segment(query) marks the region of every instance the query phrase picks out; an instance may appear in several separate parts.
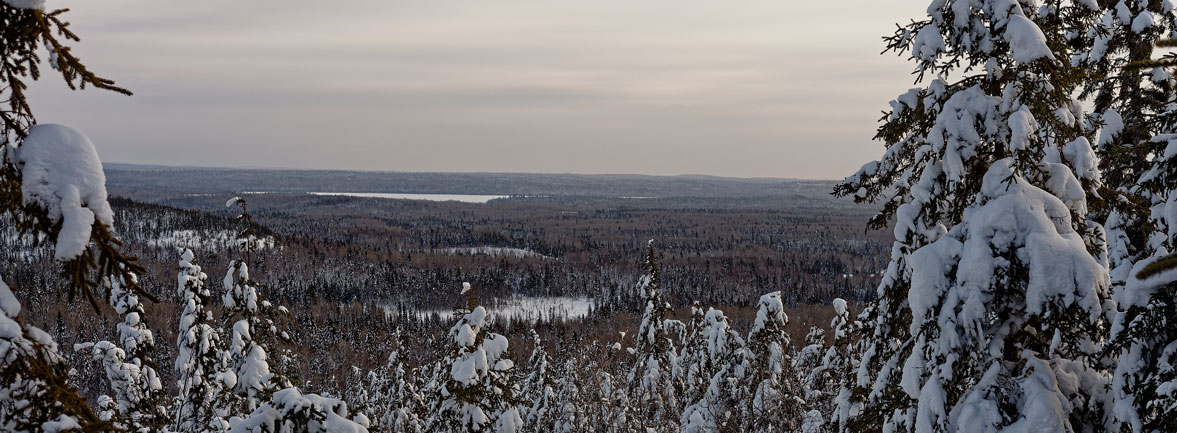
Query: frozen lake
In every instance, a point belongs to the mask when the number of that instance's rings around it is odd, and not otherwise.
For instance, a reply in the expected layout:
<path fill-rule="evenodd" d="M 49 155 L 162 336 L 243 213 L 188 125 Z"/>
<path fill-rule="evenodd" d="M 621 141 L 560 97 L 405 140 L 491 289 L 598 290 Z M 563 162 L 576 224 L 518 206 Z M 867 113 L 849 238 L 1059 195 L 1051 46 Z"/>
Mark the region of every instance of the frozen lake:
<path fill-rule="evenodd" d="M 508 198 L 508 196 L 502 195 L 478 195 L 456 194 L 421 194 L 399 193 L 359 193 L 337 192 L 310 192 L 307 194 L 326 196 L 341 196 L 371 198 L 399 199 L 414 200 L 441 201 L 453 201 L 469 203 L 486 203 L 494 199 Z"/>

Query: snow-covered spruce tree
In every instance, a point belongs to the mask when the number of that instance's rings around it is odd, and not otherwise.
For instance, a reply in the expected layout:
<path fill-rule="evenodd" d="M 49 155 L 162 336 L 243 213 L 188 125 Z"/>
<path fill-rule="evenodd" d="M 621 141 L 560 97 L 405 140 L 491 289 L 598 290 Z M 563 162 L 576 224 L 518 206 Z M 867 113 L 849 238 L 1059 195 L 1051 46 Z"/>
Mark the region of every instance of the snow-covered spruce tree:
<path fill-rule="evenodd" d="M 1113 324 L 1108 350 L 1117 356 L 1113 378 L 1114 416 L 1126 432 L 1177 431 L 1177 352 L 1177 326 L 1173 326 L 1177 311 L 1177 256 L 1172 253 L 1177 240 L 1177 182 L 1177 134 L 1160 134 L 1151 140 L 1163 147 L 1163 152 L 1150 154 L 1150 167 L 1140 178 L 1134 192 L 1146 199 L 1150 209 L 1148 224 L 1154 228 L 1142 250 L 1147 256 L 1136 261 L 1126 260 L 1124 266 L 1132 266 L 1124 284 L 1116 288 L 1113 297 L 1118 304 L 1119 312 Z M 1164 129 L 1177 132 L 1177 106 L 1171 105 L 1160 117 L 1167 125 Z"/>
<path fill-rule="evenodd" d="M 236 197 L 228 201 L 227 206 L 240 205 L 242 213 L 237 219 L 243 228 L 237 237 L 243 258 L 232 260 L 223 281 L 225 291 L 222 297 L 224 307 L 222 318 L 230 332 L 224 356 L 228 361 L 228 371 L 224 376 L 231 391 L 230 413 L 248 414 L 256 410 L 277 390 L 293 386 L 286 378 L 271 371 L 268 356 L 271 347 L 279 341 L 285 339 L 285 333 L 278 331 L 275 320 L 278 315 L 288 313 L 284 307 L 275 306 L 260 297 L 260 285 L 250 277 L 248 262 L 256 247 L 251 218 L 244 199 Z"/>
<path fill-rule="evenodd" d="M 0 279 L 0 331 L 0 378 L 0 431 L 57 432 L 73 428 L 88 431 L 115 431 L 110 422 L 101 420 L 87 405 L 85 399 L 78 394 L 75 388 L 67 383 L 68 366 L 59 353 L 57 345 L 48 334 L 35 327 L 23 323 L 20 316 L 21 304 L 6 284 Z"/>
<path fill-rule="evenodd" d="M 1174 82 L 1172 74 L 1164 68 L 1150 63 L 1154 45 L 1161 39 L 1173 36 L 1177 17 L 1168 1 L 1125 0 L 1103 2 L 1100 18 L 1079 36 L 1081 48 L 1072 55 L 1072 63 L 1084 68 L 1093 76 L 1083 85 L 1083 98 L 1092 102 L 1093 121 L 1102 125 L 1095 147 L 1104 183 L 1098 198 L 1103 206 L 1096 210 L 1097 216 L 1105 219 L 1109 263 L 1113 287 L 1119 287 L 1123 285 L 1134 262 L 1148 256 L 1152 250 L 1147 246 L 1154 231 L 1150 221 L 1150 200 L 1137 184 L 1143 174 L 1150 170 L 1151 160 L 1164 150 L 1164 144 L 1150 139 L 1165 131 L 1164 111 L 1172 101 Z M 1172 53 L 1165 57 L 1171 61 L 1176 58 Z"/>
<path fill-rule="evenodd" d="M 372 401 L 368 409 L 373 422 L 375 431 L 420 433 L 425 426 L 418 415 L 424 405 L 423 397 L 419 393 L 411 377 L 406 372 L 404 363 L 398 351 L 394 351 L 390 353 L 385 369 L 369 372 L 370 394 Z M 400 341 L 400 332 L 398 329 L 394 335 L 395 341 Z"/>
<path fill-rule="evenodd" d="M 752 328 L 746 339 L 742 385 L 748 388 L 741 395 L 747 399 L 748 404 L 738 408 L 740 421 L 742 425 L 741 431 L 752 432 L 790 431 L 799 426 L 805 407 L 804 400 L 800 397 L 790 355 L 792 348 L 785 326 L 788 320 L 781 297 L 781 292 L 772 292 L 761 297 L 758 304 L 758 312 Z"/>
<path fill-rule="evenodd" d="M 681 416 L 682 433 L 730 432 L 740 431 L 743 425 L 740 408 L 749 405 L 750 401 L 741 399 L 747 396 L 741 391 L 746 377 L 747 365 L 744 342 L 740 335 L 732 329 L 722 311 L 710 308 L 705 314 L 701 331 L 705 351 L 698 364 L 698 374 L 708 374 L 707 383 L 702 395 L 684 409 Z"/>
<path fill-rule="evenodd" d="M 0 98 L 5 106 L 0 113 L 0 209 L 18 230 L 55 249 L 54 260 L 60 264 L 69 283 L 70 298 L 79 291 L 98 309 L 93 290 L 104 277 L 120 278 L 141 270 L 130 257 L 120 251 L 117 239 L 110 233 L 114 215 L 107 203 L 102 167 L 92 143 L 78 132 L 60 125 L 37 125 L 25 92 L 29 81 L 40 79 L 43 54 L 48 53 L 50 67 L 57 71 L 71 89 L 88 86 L 131 94 L 89 71 L 65 44 L 79 39 L 63 19 L 65 10 L 45 11 L 43 2 L 4 0 L 0 4 Z M 67 381 L 68 370 L 55 342 L 43 331 L 22 322 L 20 305 L 12 291 L 0 281 L 0 327 L 7 330 L 2 337 L 4 349 L 0 355 L 0 429 L 8 431 L 59 431 L 74 427 L 92 431 L 110 430 L 111 424 L 100 420 Z M 98 247 L 89 250 L 92 241 Z"/>
<path fill-rule="evenodd" d="M 118 427 L 128 431 L 145 432 L 157 432 L 165 430 L 168 419 L 168 411 L 164 404 L 162 384 L 149 355 L 154 349 L 154 338 L 145 321 L 145 311 L 137 296 L 117 280 L 108 279 L 104 283 L 108 291 L 111 305 L 122 320 L 117 325 L 118 342 L 103 341 L 75 345 L 75 351 L 87 353 L 102 364 L 113 394 L 112 399 L 116 412 L 112 418 Z"/>
<path fill-rule="evenodd" d="M 596 372 L 586 372 L 590 367 L 588 360 L 579 360 L 569 359 L 558 367 L 559 372 L 556 376 L 555 393 L 556 418 L 553 422 L 550 430 L 554 433 L 566 433 L 584 431 L 588 429 L 587 421 L 591 418 L 587 415 L 598 406 L 596 400 L 582 392 L 586 387 L 584 383 L 587 373 L 592 375 Z"/>
<path fill-rule="evenodd" d="M 352 412 L 365 414 L 371 421 L 375 416 L 372 407 L 380 398 L 376 391 L 388 377 L 378 368 L 366 372 L 357 366 L 352 365 L 346 380 L 343 397 L 349 404 L 349 408 Z"/>
<path fill-rule="evenodd" d="M 936 0 L 928 9 L 928 18 L 902 27 L 888 41 L 888 49 L 911 54 L 921 81 L 927 73 L 940 76 L 894 100 L 876 136 L 888 145 L 882 159 L 868 164 L 835 188 L 835 193 L 862 201 L 883 201 L 883 211 L 871 221 L 875 228 L 895 219 L 892 260 L 878 291 L 878 299 L 862 314 L 864 342 L 855 390 L 839 404 L 854 418 L 840 427 L 847 430 L 934 431 L 1013 431 L 1019 429 L 1090 431 L 1106 429 L 1105 378 L 1092 368 L 1104 327 L 1102 309 L 1109 285 L 1100 225 L 1088 220 L 1087 197 L 1100 183 L 1089 141 L 1092 132 L 1075 97 L 1087 76 L 1083 68 L 1070 65 L 1069 37 L 1081 34 L 1098 13 L 1090 1 L 1035 3 L 1001 0 Z"/>
<path fill-rule="evenodd" d="M 524 405 L 521 410 L 524 420 L 524 431 L 531 432 L 551 432 L 555 422 L 560 415 L 560 402 L 556 400 L 555 383 L 549 370 L 550 359 L 537 332 L 532 328 L 530 332 L 534 347 L 528 361 L 528 371 L 527 376 L 523 381 L 521 399 Z"/>
<path fill-rule="evenodd" d="M 836 392 L 836 388 L 831 390 L 831 372 L 823 368 L 822 361 L 827 349 L 825 343 L 825 332 L 814 325 L 806 336 L 805 345 L 797 354 L 793 361 L 793 369 L 795 373 L 799 393 L 806 403 L 801 431 L 807 433 L 821 432 L 825 425 L 825 416 L 830 410 L 833 395 L 832 391 Z"/>
<path fill-rule="evenodd" d="M 815 400 L 806 402 L 810 408 L 820 410 L 826 425 L 818 431 L 845 431 L 852 412 L 859 408 L 850 405 L 850 397 L 857 382 L 858 364 L 853 356 L 857 344 L 865 342 L 856 339 L 857 333 L 861 328 L 861 322 L 851 322 L 849 309 L 845 300 L 837 298 L 832 301 L 835 316 L 831 320 L 830 327 L 832 342 L 822 357 L 819 376 L 826 376 L 827 389 L 832 395 L 819 397 Z M 807 420 L 814 418 L 807 415 Z M 828 398 L 832 401 L 824 400 Z"/>
<path fill-rule="evenodd" d="M 711 377 L 718 371 L 718 367 L 710 363 L 707 339 L 709 328 L 706 316 L 707 311 L 703 309 L 700 302 L 694 301 L 691 307 L 691 316 L 686 326 L 686 330 L 680 343 L 681 348 L 677 361 L 679 376 L 675 381 L 682 386 L 678 398 L 688 405 L 699 400 L 705 392 L 710 382 Z"/>
<path fill-rule="evenodd" d="M 678 400 L 675 392 L 678 387 L 674 379 L 675 364 L 677 358 L 670 330 L 671 326 L 666 316 L 671 308 L 662 295 L 660 271 L 652 239 L 648 244 L 643 273 L 637 285 L 637 290 L 644 300 L 645 305 L 641 323 L 635 336 L 633 351 L 635 361 L 627 377 L 627 385 L 633 417 L 646 428 L 656 431 L 677 431 Z"/>
<path fill-rule="evenodd" d="M 227 391 L 218 370 L 221 338 L 219 329 L 212 326 L 213 320 L 209 307 L 212 296 L 207 284 L 207 275 L 193 262 L 194 256 L 191 250 L 185 249 L 180 256 L 177 280 L 177 294 L 182 311 L 179 320 L 175 366 L 177 374 L 177 396 L 173 409 L 174 413 L 172 429 L 178 432 L 192 433 L 223 430 L 227 425 L 215 414 L 214 405 L 216 397 Z"/>
<path fill-rule="evenodd" d="M 429 398 L 430 417 L 425 431 L 432 433 L 471 433 L 478 432 L 517 433 L 523 429 L 523 421 L 518 411 L 518 390 L 512 379 L 513 362 L 507 358 L 508 341 L 504 335 L 483 332 L 488 323 L 488 313 L 478 302 L 477 295 L 468 283 L 463 283 L 462 295 L 466 298 L 466 305 L 457 308 L 454 315 L 459 321 L 448 330 L 449 348 L 431 388 Z"/>
<path fill-rule="evenodd" d="M 240 205 L 242 213 L 237 219 L 242 228 L 237 237 L 244 260 L 232 260 L 223 282 L 226 291 L 222 298 L 224 304 L 223 319 L 231 325 L 232 332 L 226 348 L 222 353 L 218 376 L 230 391 L 218 397 L 217 410 L 219 417 L 228 419 L 230 433 L 262 433 L 285 432 L 316 433 L 366 433 L 371 421 L 363 414 L 350 414 L 348 404 L 343 400 L 312 394 L 304 394 L 284 376 L 270 371 L 268 354 L 278 341 L 288 339 L 286 333 L 277 330 L 276 317 L 288 314 L 286 307 L 276 306 L 260 297 L 261 286 L 251 279 L 247 262 L 251 260 L 251 254 L 262 245 L 254 235 L 255 228 L 244 199 L 235 197 L 227 202 L 227 206 Z"/>

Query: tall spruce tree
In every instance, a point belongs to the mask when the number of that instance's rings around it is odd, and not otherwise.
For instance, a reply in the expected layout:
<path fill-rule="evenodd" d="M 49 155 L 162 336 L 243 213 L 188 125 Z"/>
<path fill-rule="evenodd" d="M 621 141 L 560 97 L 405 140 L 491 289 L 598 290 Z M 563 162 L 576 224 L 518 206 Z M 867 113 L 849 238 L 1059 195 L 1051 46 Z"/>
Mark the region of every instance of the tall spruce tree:
<path fill-rule="evenodd" d="M 870 223 L 879 228 L 893 218 L 895 240 L 890 264 L 879 287 L 876 302 L 864 311 L 859 368 L 854 389 L 840 406 L 851 410 L 841 430 L 929 431 L 1089 431 L 1107 429 L 1105 377 L 1092 367 L 1104 327 L 1102 310 L 1109 286 L 1101 226 L 1089 220 L 1087 197 L 1101 186 L 1090 141 L 1093 131 L 1076 99 L 1088 72 L 1071 63 L 1072 47 L 1101 11 L 1090 1 L 1036 3 L 1004 0 L 936 0 L 927 8 L 927 18 L 901 27 L 887 41 L 889 50 L 910 53 L 921 86 L 893 100 L 876 137 L 888 146 L 881 160 L 867 164 L 837 187 L 834 194 L 883 203 L 883 209 Z"/>
<path fill-rule="evenodd" d="M 173 431 L 189 433 L 222 430 L 226 427 L 215 412 L 215 398 L 226 391 L 218 370 L 221 339 L 220 330 L 214 327 L 210 305 L 212 296 L 207 284 L 207 276 L 194 261 L 194 255 L 191 250 L 185 249 L 181 255 L 177 280 L 177 294 L 182 311 L 180 316 L 175 367 L 177 374 L 177 395 L 173 410 L 174 418 Z"/>
<path fill-rule="evenodd" d="M 634 338 L 633 352 L 635 361 L 627 376 L 628 388 L 634 420 L 643 424 L 644 428 L 656 431 L 677 431 L 677 417 L 679 413 L 676 391 L 679 387 L 675 382 L 674 372 L 677 358 L 667 318 L 670 306 L 664 299 L 661 286 L 661 276 L 656 253 L 651 239 L 648 243 L 646 257 L 643 264 L 644 272 L 637 285 L 637 290 L 645 304 L 641 323 Z"/>

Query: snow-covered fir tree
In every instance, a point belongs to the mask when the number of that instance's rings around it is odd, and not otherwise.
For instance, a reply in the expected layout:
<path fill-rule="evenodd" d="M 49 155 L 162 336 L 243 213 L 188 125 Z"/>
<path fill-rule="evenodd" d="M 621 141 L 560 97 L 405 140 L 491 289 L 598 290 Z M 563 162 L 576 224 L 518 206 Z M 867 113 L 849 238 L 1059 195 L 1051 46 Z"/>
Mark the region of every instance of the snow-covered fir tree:
<path fill-rule="evenodd" d="M 830 395 L 822 395 L 807 402 L 810 409 L 820 411 L 826 424 L 820 431 L 845 431 L 852 412 L 857 411 L 858 407 L 850 405 L 850 396 L 857 382 L 858 364 L 853 356 L 857 343 L 868 343 L 855 340 L 856 332 L 861 327 L 861 322 L 851 322 L 849 309 L 846 301 L 837 297 L 832 303 L 835 314 L 830 323 L 830 330 L 832 341 L 822 358 L 817 381 L 822 381 L 821 376 L 825 376 L 826 387 Z M 807 415 L 807 420 L 817 417 Z"/>
<path fill-rule="evenodd" d="M 103 278 L 124 278 L 143 269 L 124 253 L 111 230 L 114 218 L 110 210 L 101 162 L 89 138 L 63 125 L 38 125 L 25 91 L 45 71 L 60 75 L 71 89 L 88 86 L 129 95 L 128 91 L 87 69 L 68 45 L 80 39 L 69 28 L 64 10 L 46 11 L 43 2 L 0 1 L 0 21 L 3 25 L 0 55 L 0 116 L 0 210 L 12 226 L 52 249 L 56 265 L 64 272 L 70 300 L 80 293 L 97 309 L 98 302 L 92 297 Z M 56 432 L 74 429 L 97 431 L 113 428 L 110 423 L 100 420 L 68 379 L 68 368 L 54 340 L 46 333 L 26 323 L 21 316 L 21 305 L 13 291 L 0 280 L 0 347 L 0 431 Z M 132 289 L 150 299 L 136 284 Z M 41 59 L 52 58 L 45 69 Z"/>
<path fill-rule="evenodd" d="M 644 271 L 637 285 L 637 291 L 644 300 L 644 310 L 641 322 L 634 339 L 633 353 L 635 361 L 627 377 L 630 407 L 635 411 L 632 416 L 646 428 L 656 431 L 677 431 L 678 401 L 676 391 L 679 387 L 675 381 L 675 374 L 677 357 L 671 333 L 672 326 L 667 318 L 670 307 L 663 297 L 660 270 L 652 239 L 648 244 L 646 257 L 643 265 Z"/>
<path fill-rule="evenodd" d="M 1177 18 L 1169 1 L 1125 0 L 1104 2 L 1100 7 L 1101 15 L 1078 35 L 1080 49 L 1073 54 L 1072 62 L 1084 68 L 1091 76 L 1084 84 L 1082 96 L 1092 104 L 1092 122 L 1101 126 L 1095 145 L 1104 185 L 1097 197 L 1103 205 L 1095 212 L 1105 220 L 1109 264 L 1113 287 L 1121 287 L 1127 280 L 1133 263 L 1148 256 L 1152 252 L 1148 246 L 1154 230 L 1151 224 L 1149 199 L 1137 184 L 1142 175 L 1150 169 L 1151 159 L 1163 151 L 1164 144 L 1151 139 L 1164 131 L 1166 106 L 1172 102 L 1174 80 L 1170 71 L 1158 65 L 1149 65 L 1156 42 L 1173 35 Z M 1170 60 L 1175 58 L 1171 52 L 1165 57 Z"/>
<path fill-rule="evenodd" d="M 81 428 L 96 431 L 113 428 L 110 422 L 101 420 L 90 408 L 74 387 L 67 383 L 68 367 L 56 344 L 48 334 L 35 327 L 23 323 L 21 319 L 21 304 L 7 284 L 0 280 L 0 339 L 0 398 L 0 429 L 8 431 L 55 432 Z"/>
<path fill-rule="evenodd" d="M 823 430 L 826 425 L 824 416 L 829 412 L 833 396 L 830 386 L 832 379 L 829 371 L 823 368 L 822 361 L 827 349 L 825 343 L 825 332 L 814 325 L 806 336 L 805 341 L 805 346 L 799 350 L 793 361 L 793 369 L 801 398 L 805 400 L 805 413 L 802 420 L 803 425 L 801 431 L 807 433 L 815 433 Z"/>
<path fill-rule="evenodd" d="M 1104 3 L 1101 18 L 1087 33 L 1090 49 L 1076 54 L 1081 63 L 1103 79 L 1089 81 L 1089 92 L 1101 128 L 1096 147 L 1106 187 L 1101 191 L 1105 204 L 1108 258 L 1114 300 L 1117 309 L 1107 350 L 1113 369 L 1113 416 L 1121 429 L 1134 432 L 1177 431 L 1177 423 L 1170 414 L 1177 408 L 1177 397 L 1170 391 L 1177 376 L 1171 367 L 1177 339 L 1169 320 L 1174 314 L 1175 296 L 1166 258 L 1173 249 L 1173 218 L 1169 213 L 1174 191 L 1173 132 L 1177 130 L 1177 116 L 1172 105 L 1175 101 L 1175 84 L 1172 66 L 1177 57 L 1172 52 L 1154 60 L 1154 46 L 1164 39 L 1175 37 L 1177 15 L 1170 2 L 1126 1 Z"/>
<path fill-rule="evenodd" d="M 790 354 L 792 350 L 790 339 L 785 328 L 788 320 L 781 297 L 781 292 L 773 292 L 760 297 L 757 314 L 752 328 L 747 337 L 745 346 L 742 385 L 746 389 L 740 393 L 747 403 L 737 409 L 742 431 L 755 432 L 790 431 L 799 425 L 805 406 L 804 400 L 800 397 Z"/>
<path fill-rule="evenodd" d="M 236 197 L 226 203 L 227 207 L 240 206 L 241 213 L 236 220 L 243 226 L 238 235 L 238 245 L 245 260 L 231 260 L 223 282 L 225 290 L 222 300 L 224 304 L 223 320 L 231 325 L 232 330 L 226 347 L 221 356 L 220 378 L 230 390 L 218 399 L 217 415 L 229 419 L 230 433 L 263 433 L 284 432 L 317 433 L 366 433 L 371 421 L 362 413 L 350 413 L 347 401 L 313 394 L 305 394 L 291 383 L 284 375 L 270 371 L 269 354 L 274 343 L 288 339 L 286 332 L 277 330 L 276 316 L 288 314 L 288 309 L 274 305 L 260 296 L 260 285 L 250 277 L 248 263 L 252 253 L 262 245 L 254 235 L 255 229 L 244 199 Z"/>
<path fill-rule="evenodd" d="M 556 418 L 552 423 L 551 431 L 555 433 L 566 433 L 583 431 L 589 427 L 585 424 L 589 419 L 588 413 L 595 399 L 587 396 L 581 391 L 585 388 L 583 381 L 586 369 L 571 359 L 569 359 L 558 367 L 559 372 L 556 376 L 555 395 Z M 525 425 L 525 429 L 531 427 Z"/>
<path fill-rule="evenodd" d="M 221 336 L 219 329 L 212 326 L 213 320 L 209 307 L 212 296 L 207 284 L 207 276 L 194 261 L 194 255 L 191 250 L 185 249 L 181 255 L 177 280 L 177 294 L 182 311 L 179 320 L 175 366 L 177 374 L 177 395 L 173 410 L 175 414 L 172 429 L 179 432 L 223 431 L 227 426 L 215 412 L 215 398 L 227 391 L 219 373 Z"/>
<path fill-rule="evenodd" d="M 242 213 L 236 218 L 243 227 L 238 237 L 242 259 L 230 261 L 223 283 L 224 291 L 222 298 L 223 306 L 222 319 L 228 334 L 222 357 L 227 366 L 221 376 L 232 393 L 224 398 L 229 402 L 228 410 L 232 413 L 248 414 L 259 408 L 277 390 L 293 386 L 284 376 L 271 371 L 269 352 L 275 343 L 284 339 L 286 334 L 278 330 L 274 319 L 289 312 L 284 307 L 276 306 L 261 297 L 259 291 L 261 287 L 250 275 L 248 261 L 252 252 L 256 251 L 251 218 L 244 199 L 234 197 L 226 206 L 240 206 Z"/>
<path fill-rule="evenodd" d="M 695 433 L 739 431 L 743 426 L 743 420 L 739 418 L 742 407 L 748 406 L 742 389 L 747 370 L 747 360 L 743 338 L 731 327 L 722 311 L 710 308 L 705 314 L 701 330 L 705 351 L 700 358 L 697 368 L 698 374 L 707 375 L 706 387 L 698 399 L 688 405 L 681 414 L 682 433 Z"/>
<path fill-rule="evenodd" d="M 1137 186 L 1129 191 L 1144 198 L 1149 207 L 1148 226 L 1153 227 L 1147 242 L 1139 249 L 1145 256 L 1136 261 L 1129 255 L 1121 266 L 1130 268 L 1121 285 L 1117 285 L 1113 296 L 1119 311 L 1113 323 L 1108 349 L 1116 358 L 1113 380 L 1114 416 L 1125 432 L 1177 431 L 1177 417 L 1172 416 L 1177 410 L 1177 327 L 1173 324 L 1177 315 L 1177 255 L 1173 254 L 1177 239 L 1177 174 L 1177 134 L 1169 133 L 1156 135 L 1152 140 L 1163 151 L 1150 154 L 1148 170 L 1140 176 Z M 1177 131 L 1177 106 L 1171 105 L 1159 118 L 1169 131 Z"/>
<path fill-rule="evenodd" d="M 418 414 L 424 406 L 423 398 L 419 393 L 412 378 L 407 371 L 399 350 L 392 350 L 383 368 L 379 367 L 365 373 L 358 368 L 353 367 L 354 372 L 346 399 L 353 410 L 364 413 L 371 421 L 370 430 L 374 432 L 395 432 L 420 433 L 424 427 Z M 403 344 L 400 328 L 393 331 L 393 340 L 397 342 L 398 346 Z"/>
<path fill-rule="evenodd" d="M 118 280 L 107 279 L 104 284 L 109 292 L 108 298 L 112 307 L 122 320 L 116 325 L 118 342 L 104 341 L 74 345 L 76 351 L 89 354 L 102 365 L 112 391 L 111 400 L 116 410 L 112 418 L 117 426 L 130 431 L 145 432 L 164 431 L 168 418 L 168 412 L 165 406 L 162 383 L 149 356 L 154 348 L 154 335 L 146 326 L 144 308 L 137 296 Z"/>
<path fill-rule="evenodd" d="M 718 371 L 718 367 L 711 363 L 708 344 L 709 327 L 705 311 L 699 302 L 695 300 L 691 307 L 691 316 L 686 326 L 686 331 L 680 344 L 681 349 L 677 361 L 679 376 L 676 381 L 681 387 L 679 394 L 679 399 L 687 404 L 698 401 L 705 392 L 710 382 L 711 377 Z"/>
<path fill-rule="evenodd" d="M 417 433 L 422 431 L 424 426 L 419 414 L 424 409 L 424 401 L 413 380 L 408 374 L 403 361 L 398 351 L 394 351 L 390 355 L 385 368 L 388 373 L 387 378 L 380 381 L 387 384 L 384 400 L 372 406 L 381 408 L 382 417 L 378 421 L 381 427 L 390 432 L 396 432 Z"/>
<path fill-rule="evenodd" d="M 523 429 L 523 421 L 518 410 L 517 388 L 512 379 L 513 362 L 507 357 L 508 341 L 503 335 L 484 332 L 489 319 L 486 309 L 478 304 L 477 296 L 468 283 L 463 283 L 462 293 L 467 303 L 454 312 L 458 320 L 447 332 L 449 347 L 447 355 L 441 360 L 429 390 L 428 404 L 430 412 L 425 431 L 433 433 L 472 433 L 476 432 L 517 433 Z"/>
<path fill-rule="evenodd" d="M 862 314 L 864 340 L 855 387 L 848 399 L 840 398 L 841 412 L 852 418 L 839 427 L 847 430 L 932 431 L 1106 430 L 1106 377 L 1092 367 L 1103 327 L 1103 308 L 1109 285 L 1100 225 L 1088 219 L 1087 197 L 1101 185 L 1090 140 L 1094 132 L 1076 98 L 1087 72 L 1071 63 L 1070 37 L 1077 38 L 1100 12 L 1094 1 L 1050 2 L 935 0 L 928 9 L 927 18 L 902 27 L 888 41 L 888 49 L 910 53 L 920 78 L 937 77 L 897 97 L 876 136 L 888 145 L 881 160 L 867 164 L 836 188 L 836 193 L 865 201 L 883 201 L 883 211 L 871 222 L 877 228 L 894 219 L 893 257 L 878 291 L 878 300 Z"/>
<path fill-rule="evenodd" d="M 557 419 L 560 415 L 561 408 L 554 388 L 556 384 L 549 369 L 550 358 L 539 335 L 535 330 L 531 328 L 530 333 L 533 344 L 533 350 L 528 361 L 527 375 L 523 380 L 522 392 L 520 396 L 524 406 L 520 411 L 524 420 L 524 431 L 531 432 L 548 432 L 552 430 Z"/>

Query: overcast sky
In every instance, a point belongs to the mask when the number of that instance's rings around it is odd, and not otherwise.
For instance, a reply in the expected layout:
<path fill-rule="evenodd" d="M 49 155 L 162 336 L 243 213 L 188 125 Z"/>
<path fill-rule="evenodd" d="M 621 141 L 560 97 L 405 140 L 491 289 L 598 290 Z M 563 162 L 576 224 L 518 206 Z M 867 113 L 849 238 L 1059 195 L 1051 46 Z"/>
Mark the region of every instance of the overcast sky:
<path fill-rule="evenodd" d="M 881 143 L 870 140 L 888 101 L 912 86 L 911 65 L 896 55 L 880 55 L 882 40 L 898 23 L 922 16 L 928 0 L 851 0 L 836 2 L 785 0 L 507 0 L 487 1 L 413 0 L 293 1 L 48 0 L 50 7 L 72 7 L 69 18 L 83 39 L 73 50 L 95 71 L 136 92 L 133 98 L 99 91 L 71 92 L 53 76 L 35 85 L 29 97 L 41 123 L 67 123 L 91 137 L 105 161 L 184 165 L 355 169 L 366 170 L 698 174 L 750 177 L 841 178 L 881 153 Z"/>

